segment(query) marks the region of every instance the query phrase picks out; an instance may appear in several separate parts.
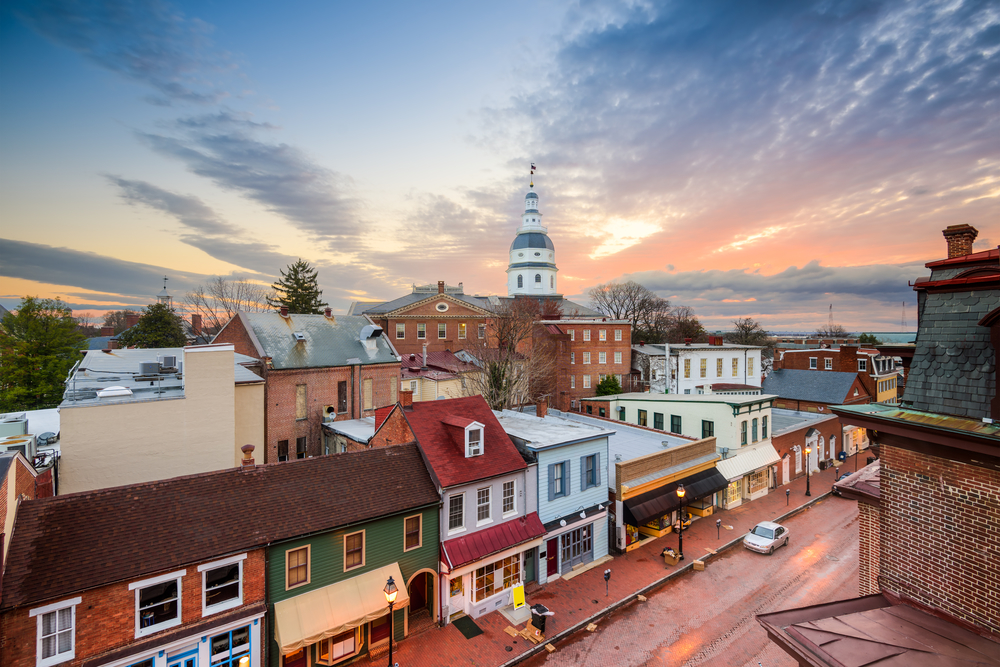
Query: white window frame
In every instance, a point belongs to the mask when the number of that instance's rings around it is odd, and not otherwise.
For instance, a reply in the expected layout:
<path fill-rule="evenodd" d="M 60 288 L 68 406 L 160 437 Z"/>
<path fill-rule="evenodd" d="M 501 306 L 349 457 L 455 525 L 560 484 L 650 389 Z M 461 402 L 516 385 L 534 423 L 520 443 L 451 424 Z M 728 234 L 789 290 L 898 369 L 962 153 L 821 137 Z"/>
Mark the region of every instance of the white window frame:
<path fill-rule="evenodd" d="M 477 510 L 476 523 L 477 527 L 486 524 L 492 523 L 492 486 L 477 488 L 477 497 L 476 512 Z M 480 518 L 481 511 L 485 508 L 486 514 L 485 518 Z M 482 501 L 484 491 L 486 500 L 484 505 Z"/>
<path fill-rule="evenodd" d="M 182 590 L 183 578 L 186 574 L 186 569 L 129 584 L 129 590 L 135 592 L 134 605 L 135 638 L 144 637 L 170 628 L 179 626 L 182 622 L 183 608 L 183 601 Z M 140 593 L 142 589 L 174 580 L 177 582 L 177 615 L 174 619 L 144 628 L 140 627 Z"/>
<path fill-rule="evenodd" d="M 816 357 L 809 357 L 809 369 L 812 370 L 818 369 L 818 358 Z"/>
<path fill-rule="evenodd" d="M 571 342 L 575 341 L 575 329 L 570 329 L 569 332 Z"/>
<path fill-rule="evenodd" d="M 575 352 L 571 352 L 570 355 L 570 364 L 576 365 L 575 364 Z"/>
<path fill-rule="evenodd" d="M 591 353 L 589 352 L 583 352 L 583 365 L 587 365 L 591 364 Z"/>
<path fill-rule="evenodd" d="M 484 339 L 485 337 L 486 329 L 486 325 L 484 324 L 479 324 L 478 327 L 478 338 L 480 339 Z"/>
<path fill-rule="evenodd" d="M 589 329 L 584 329 L 583 332 L 583 342 L 587 342 L 591 340 L 591 330 Z"/>
<path fill-rule="evenodd" d="M 583 388 L 587 389 L 592 387 L 591 386 L 591 376 L 589 375 L 583 375 Z"/>
<path fill-rule="evenodd" d="M 867 372 L 867 359 L 858 359 L 858 371 L 861 372 Z"/>
<path fill-rule="evenodd" d="M 570 378 L 570 386 L 571 390 L 576 388 L 575 375 L 571 375 Z"/>
<path fill-rule="evenodd" d="M 426 323 L 417 323 L 417 340 L 426 340 Z"/>
<path fill-rule="evenodd" d="M 401 339 L 405 339 L 405 323 L 397 322 L 395 326 L 396 332 L 396 338 L 397 340 Z"/>
<path fill-rule="evenodd" d="M 457 324 L 458 330 L 458 339 L 462 340 L 466 339 L 467 335 L 467 323 L 461 322 Z"/>
<path fill-rule="evenodd" d="M 622 330 L 620 329 L 615 329 L 615 335 L 614 340 L 619 342 L 622 341 Z"/>
<path fill-rule="evenodd" d="M 832 358 L 828 357 L 824 359 L 824 369 L 827 370 L 832 370 L 833 366 L 833 362 Z"/>
<path fill-rule="evenodd" d="M 605 329 L 599 329 L 599 341 L 606 341 L 607 339 L 607 330 Z"/>
<path fill-rule="evenodd" d="M 448 530 L 449 534 L 465 531 L 465 522 L 464 518 L 465 513 L 464 492 L 448 495 L 448 506 L 447 510 Z M 461 513 L 460 524 L 456 527 L 451 527 L 451 503 L 454 498 L 461 498 Z"/>
<path fill-rule="evenodd" d="M 36 667 L 46 667 L 75 659 L 75 642 L 76 618 L 75 609 L 82 601 L 82 597 L 76 597 L 71 599 L 65 600 L 30 610 L 28 616 L 37 618 L 36 625 Z M 71 608 L 71 623 L 70 628 L 71 634 L 70 651 L 58 654 L 58 628 L 56 643 L 57 653 L 49 658 L 42 658 L 42 628 L 43 616 L 50 613 L 56 612 L 56 621 L 58 625 L 58 611 Z"/>
<path fill-rule="evenodd" d="M 598 362 L 600 364 L 607 364 L 606 354 L 607 353 L 602 351 L 598 353 L 599 357 Z"/>
<path fill-rule="evenodd" d="M 438 322 L 438 339 L 442 340 L 447 338 L 447 322 Z"/>
<path fill-rule="evenodd" d="M 516 484 L 516 480 L 512 480 L 503 483 L 502 488 L 502 502 L 501 506 L 502 516 L 506 518 L 517 514 L 517 505 L 516 501 L 517 495 Z M 504 511 L 504 506 L 507 501 L 507 496 L 506 494 L 508 486 L 510 484 L 511 494 L 510 498 L 512 509 L 508 511 Z"/>
<path fill-rule="evenodd" d="M 617 350 L 614 354 L 614 362 L 615 364 L 619 364 L 623 363 L 622 360 L 622 352 Z"/>
<path fill-rule="evenodd" d="M 484 447 L 485 429 L 484 425 L 478 422 L 474 422 L 465 427 L 465 452 L 466 458 L 469 458 L 482 455 L 484 452 Z M 471 432 L 478 429 L 479 431 L 478 451 L 474 453 L 472 451 L 470 438 Z"/>
<path fill-rule="evenodd" d="M 247 552 L 239 555 L 221 560 L 203 564 L 197 567 L 197 571 L 202 574 L 202 616 L 206 616 L 243 605 L 243 562 L 247 557 Z M 236 599 L 230 600 L 210 606 L 206 605 L 207 595 L 206 579 L 208 571 L 237 563 L 239 564 L 239 578 L 238 583 L 239 593 Z"/>
<path fill-rule="evenodd" d="M 326 660 L 319 657 L 323 649 L 323 644 L 327 643 L 327 652 L 332 653 L 332 648 L 329 644 L 333 641 L 333 637 L 326 638 L 317 643 L 317 650 L 315 664 L 324 665 L 333 665 L 348 660 L 357 655 L 360 651 L 362 635 L 361 637 L 361 630 L 364 624 L 353 628 L 355 645 L 353 653 L 345 654 L 339 657 L 332 657 Z M 353 630 L 349 630 L 339 634 L 346 634 Z M 308 651 L 308 646 L 304 649 Z"/>

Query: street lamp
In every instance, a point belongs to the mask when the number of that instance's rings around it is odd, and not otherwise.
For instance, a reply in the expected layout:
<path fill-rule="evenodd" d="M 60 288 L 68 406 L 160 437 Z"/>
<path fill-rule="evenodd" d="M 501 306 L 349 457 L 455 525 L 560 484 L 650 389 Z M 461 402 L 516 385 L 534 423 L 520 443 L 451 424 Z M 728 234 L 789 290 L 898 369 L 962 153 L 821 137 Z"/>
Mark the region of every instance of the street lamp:
<path fill-rule="evenodd" d="M 810 489 L 811 461 L 810 463 L 809 455 L 811 452 L 811 448 L 807 446 L 805 449 L 806 456 L 807 478 L 807 486 L 805 494 L 807 496 L 811 496 Z"/>
<path fill-rule="evenodd" d="M 676 492 L 679 499 L 680 505 L 678 512 L 678 518 L 679 532 L 678 530 L 679 540 L 678 550 L 679 554 L 679 560 L 684 560 L 683 549 L 683 544 L 682 540 L 684 519 L 683 512 L 683 500 L 686 492 L 682 484 L 678 484 Z"/>
<path fill-rule="evenodd" d="M 392 576 L 390 576 L 383 591 L 389 607 L 390 624 L 389 651 L 389 667 L 393 666 L 392 650 L 393 646 L 393 635 L 394 631 L 393 622 L 393 607 L 397 594 L 398 590 L 395 584 Z"/>

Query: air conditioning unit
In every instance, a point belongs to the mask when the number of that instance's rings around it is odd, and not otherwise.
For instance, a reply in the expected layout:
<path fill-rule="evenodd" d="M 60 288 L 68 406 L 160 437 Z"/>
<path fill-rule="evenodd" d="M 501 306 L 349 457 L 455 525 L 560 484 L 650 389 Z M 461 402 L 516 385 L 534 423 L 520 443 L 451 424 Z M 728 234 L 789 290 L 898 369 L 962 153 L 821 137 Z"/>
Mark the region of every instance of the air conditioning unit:
<path fill-rule="evenodd" d="M 151 361 L 147 362 L 140 362 L 139 367 L 139 373 L 143 376 L 150 376 L 159 374 L 160 369 L 160 365 L 158 361 Z"/>
<path fill-rule="evenodd" d="M 29 462 L 33 461 L 37 452 L 36 437 L 33 433 L 26 435 L 16 435 L 0 438 L 0 451 L 19 451 Z"/>
<path fill-rule="evenodd" d="M 159 358 L 161 368 L 166 369 L 173 369 L 177 367 L 177 357 L 174 355 L 165 355 Z"/>

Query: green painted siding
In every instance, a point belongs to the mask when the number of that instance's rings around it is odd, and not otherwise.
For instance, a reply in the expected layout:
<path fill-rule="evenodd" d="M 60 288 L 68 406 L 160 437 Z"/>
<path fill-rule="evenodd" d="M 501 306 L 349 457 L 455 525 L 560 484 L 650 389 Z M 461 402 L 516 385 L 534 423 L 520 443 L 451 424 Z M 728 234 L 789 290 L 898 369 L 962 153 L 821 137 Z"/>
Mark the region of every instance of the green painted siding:
<path fill-rule="evenodd" d="M 439 559 L 439 505 L 432 505 L 377 520 L 300 539 L 274 544 L 268 548 L 267 586 L 269 614 L 268 666 L 276 667 L 280 665 L 280 653 L 274 637 L 274 603 L 355 577 L 360 574 L 398 562 L 404 581 L 395 583 L 402 590 L 411 576 L 424 568 L 436 573 Z M 285 589 L 285 552 L 310 545 L 310 582 L 290 590 Z M 364 564 L 344 573 L 344 536 L 365 530 Z M 422 515 L 422 542 L 421 547 L 404 552 L 404 519 L 417 514 Z M 404 639 L 404 612 L 400 610 L 394 613 L 394 635 L 397 641 Z M 367 649 L 367 627 L 361 635 L 365 653 Z"/>

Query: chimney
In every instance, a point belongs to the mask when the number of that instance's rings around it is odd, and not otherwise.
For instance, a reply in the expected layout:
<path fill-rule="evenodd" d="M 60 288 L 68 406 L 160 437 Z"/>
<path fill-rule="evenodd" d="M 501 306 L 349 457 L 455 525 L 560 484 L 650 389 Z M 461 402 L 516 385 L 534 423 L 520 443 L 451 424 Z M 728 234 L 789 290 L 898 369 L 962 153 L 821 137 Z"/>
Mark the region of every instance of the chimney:
<path fill-rule="evenodd" d="M 464 287 L 463 282 L 459 282 L 458 285 L 459 291 L 462 293 L 464 293 Z"/>
<path fill-rule="evenodd" d="M 281 317 L 286 318 L 290 317 L 289 316 L 288 310 L 287 306 L 281 306 L 280 309 L 280 313 Z"/>
<path fill-rule="evenodd" d="M 405 409 L 412 408 L 413 398 L 413 394 L 412 390 L 401 390 L 399 393 L 399 402 L 401 406 Z"/>
<path fill-rule="evenodd" d="M 137 324 L 141 316 L 139 313 L 126 313 L 126 328 L 129 328 Z"/>
<path fill-rule="evenodd" d="M 547 398 L 541 398 L 536 405 L 536 416 L 540 418 L 545 418 L 547 414 Z"/>
<path fill-rule="evenodd" d="M 438 294 L 443 294 L 445 291 L 445 282 L 443 281 L 438 281 Z"/>
<path fill-rule="evenodd" d="M 943 231 L 948 247 L 948 259 L 960 257 L 972 254 L 973 250 L 973 243 L 978 235 L 978 230 L 967 224 L 962 224 L 958 225 L 950 225 Z"/>
<path fill-rule="evenodd" d="M 243 454 L 243 458 L 241 462 L 241 468 L 246 469 L 255 467 L 255 462 L 252 456 L 255 447 L 251 444 L 247 444 L 241 447 L 241 450 Z"/>
<path fill-rule="evenodd" d="M 192 330 L 195 335 L 200 335 L 202 328 L 202 316 L 199 314 L 191 314 L 191 324 Z"/>
<path fill-rule="evenodd" d="M 100 336 L 105 337 L 109 337 L 114 335 L 114 327 L 106 326 L 101 328 L 100 332 Z"/>
<path fill-rule="evenodd" d="M 117 339 L 113 339 L 109 341 L 107 349 L 112 350 L 119 349 L 119 345 Z"/>
<path fill-rule="evenodd" d="M 690 346 L 692 342 L 692 339 L 690 338 L 686 338 L 685 337 L 684 342 L 686 346 Z"/>
<path fill-rule="evenodd" d="M 427 368 L 427 356 L 428 352 L 427 351 L 428 346 L 425 342 L 422 347 L 423 347 L 422 366 L 420 367 L 424 370 L 428 369 Z"/>
<path fill-rule="evenodd" d="M 639 342 L 639 346 L 642 347 L 646 346 L 645 345 L 645 341 L 640 340 Z"/>

